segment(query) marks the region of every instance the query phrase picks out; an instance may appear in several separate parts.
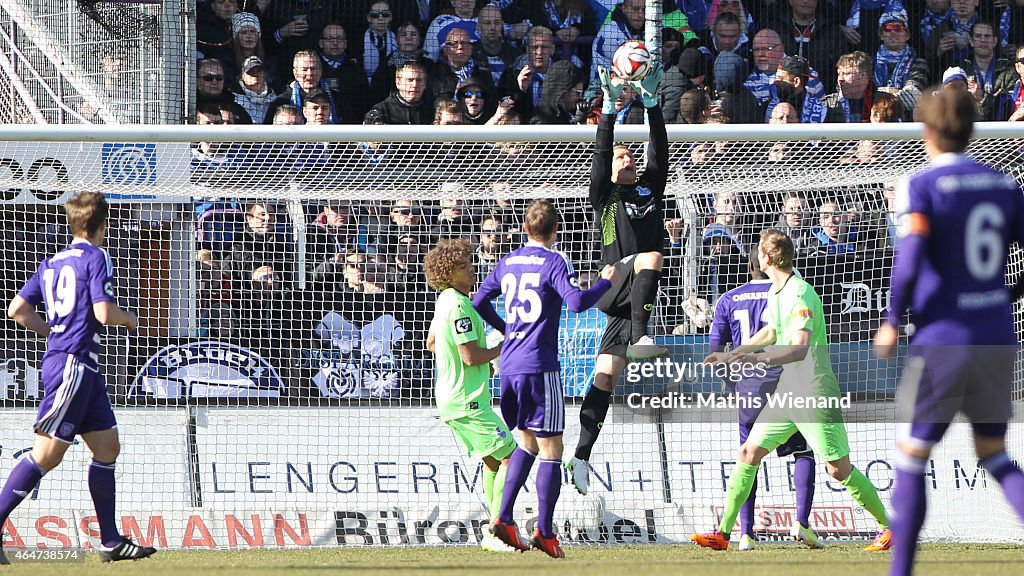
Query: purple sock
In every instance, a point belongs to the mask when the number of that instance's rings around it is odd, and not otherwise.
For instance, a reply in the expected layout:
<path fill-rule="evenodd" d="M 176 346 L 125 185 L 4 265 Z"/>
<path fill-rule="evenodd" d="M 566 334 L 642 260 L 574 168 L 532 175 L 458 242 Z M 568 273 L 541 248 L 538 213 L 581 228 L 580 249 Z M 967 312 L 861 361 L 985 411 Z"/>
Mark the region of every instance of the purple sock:
<path fill-rule="evenodd" d="M 19 460 L 12 470 L 0 493 L 0 528 L 4 524 L 12 512 L 35 487 L 45 473 L 30 454 Z"/>
<path fill-rule="evenodd" d="M 114 476 L 115 464 L 92 460 L 88 472 L 88 484 L 97 515 L 103 546 L 112 547 L 120 543 L 122 538 L 116 526 L 115 513 L 115 480 Z"/>
<path fill-rule="evenodd" d="M 809 521 L 809 517 L 814 497 L 815 489 L 814 476 L 816 463 L 813 457 L 796 457 L 794 464 L 794 478 L 793 478 L 797 501 L 796 511 L 797 519 L 803 526 L 810 527 Z"/>
<path fill-rule="evenodd" d="M 530 470 L 537 456 L 530 453 L 518 446 L 514 451 L 509 460 L 499 516 L 502 523 L 507 524 L 513 523 L 513 508 L 519 492 L 526 483 Z"/>
<path fill-rule="evenodd" d="M 746 534 L 754 537 L 754 532 L 753 528 L 754 520 L 754 515 L 757 487 L 757 477 L 755 474 L 754 483 L 747 499 L 743 504 L 740 509 L 741 534 Z"/>
<path fill-rule="evenodd" d="M 561 462 L 557 460 L 550 460 L 540 459 L 536 481 L 536 486 L 538 494 L 539 509 L 537 526 L 544 538 L 550 538 L 554 536 L 553 523 L 553 513 L 560 494 L 561 482 Z"/>
<path fill-rule="evenodd" d="M 982 466 L 1000 483 L 1006 498 L 1017 513 L 1019 518 L 1024 522 L 1024 473 L 1009 457 L 1005 451 L 989 457 L 981 462 Z"/>
<path fill-rule="evenodd" d="M 897 454 L 897 472 L 891 502 L 893 510 L 891 525 L 893 536 L 892 561 L 890 571 L 891 576 L 909 576 L 912 572 L 918 537 L 926 516 L 926 484 L 924 476 L 924 461 L 899 454 Z"/>

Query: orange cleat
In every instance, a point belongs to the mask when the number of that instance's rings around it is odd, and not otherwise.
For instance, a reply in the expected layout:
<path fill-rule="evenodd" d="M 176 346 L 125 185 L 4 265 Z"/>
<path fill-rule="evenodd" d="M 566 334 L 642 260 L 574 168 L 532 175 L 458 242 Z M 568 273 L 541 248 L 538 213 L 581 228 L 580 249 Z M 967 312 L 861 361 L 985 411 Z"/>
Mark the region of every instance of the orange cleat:
<path fill-rule="evenodd" d="M 515 523 L 509 524 L 503 524 L 499 517 L 491 525 L 489 529 L 491 533 L 502 542 L 520 552 L 524 552 L 529 550 L 529 546 L 522 541 L 517 527 Z"/>
<path fill-rule="evenodd" d="M 729 539 L 717 530 L 704 534 L 693 534 L 691 538 L 692 541 L 702 547 L 709 548 L 716 550 L 727 550 L 729 545 Z"/>
<path fill-rule="evenodd" d="M 891 549 L 894 543 L 891 530 L 887 528 L 878 532 L 875 538 L 871 544 L 864 548 L 864 551 L 871 552 L 877 552 Z"/>
<path fill-rule="evenodd" d="M 556 536 L 549 538 L 543 537 L 539 529 L 535 529 L 531 541 L 532 547 L 542 551 L 553 558 L 564 558 L 565 555 Z"/>

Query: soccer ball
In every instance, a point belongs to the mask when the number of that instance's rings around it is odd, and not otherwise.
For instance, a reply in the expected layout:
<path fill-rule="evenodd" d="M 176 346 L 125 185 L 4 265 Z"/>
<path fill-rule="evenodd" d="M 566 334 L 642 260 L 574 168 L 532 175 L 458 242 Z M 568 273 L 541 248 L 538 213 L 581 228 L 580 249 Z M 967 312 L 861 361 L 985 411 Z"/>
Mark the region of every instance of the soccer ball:
<path fill-rule="evenodd" d="M 612 68 L 617 77 L 625 81 L 640 81 L 650 73 L 653 65 L 652 56 L 643 43 L 637 40 L 630 40 L 621 45 L 613 55 Z"/>

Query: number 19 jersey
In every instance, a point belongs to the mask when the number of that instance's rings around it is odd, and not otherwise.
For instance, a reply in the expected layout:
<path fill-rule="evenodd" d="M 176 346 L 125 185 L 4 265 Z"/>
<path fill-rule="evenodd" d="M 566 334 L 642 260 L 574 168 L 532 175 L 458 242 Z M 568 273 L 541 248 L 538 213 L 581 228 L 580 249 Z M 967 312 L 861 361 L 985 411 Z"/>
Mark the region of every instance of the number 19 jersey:
<path fill-rule="evenodd" d="M 113 286 L 113 265 L 107 252 L 83 239 L 75 239 L 71 244 L 53 256 L 42 261 L 36 272 L 19 292 L 20 296 L 33 306 L 45 303 L 46 317 L 51 330 L 48 340 L 47 353 L 61 352 L 90 358 L 95 366 L 99 362 L 101 325 L 95 317 L 92 306 L 96 302 L 115 302 Z"/>
<path fill-rule="evenodd" d="M 1009 244 L 1023 241 L 1024 194 L 1012 178 L 958 154 L 944 154 L 934 159 L 929 169 L 900 182 L 897 188 L 896 209 L 901 235 L 914 234 L 927 236 L 927 255 L 915 276 L 916 280 L 909 302 L 918 333 L 914 343 L 941 344 L 1010 344 L 1016 342 L 1013 326 L 1010 294 L 1006 287 L 1006 261 Z M 942 324 L 942 329 L 926 330 L 931 324 Z M 956 336 L 950 333 L 950 328 L 961 328 Z"/>
<path fill-rule="evenodd" d="M 481 285 L 480 291 L 489 300 L 503 293 L 506 326 L 504 343 L 500 358 L 501 374 L 534 374 L 560 371 L 557 344 L 559 325 L 563 300 L 572 293 L 580 291 L 576 274 L 570 261 L 566 255 L 535 242 L 531 242 L 503 258 Z"/>

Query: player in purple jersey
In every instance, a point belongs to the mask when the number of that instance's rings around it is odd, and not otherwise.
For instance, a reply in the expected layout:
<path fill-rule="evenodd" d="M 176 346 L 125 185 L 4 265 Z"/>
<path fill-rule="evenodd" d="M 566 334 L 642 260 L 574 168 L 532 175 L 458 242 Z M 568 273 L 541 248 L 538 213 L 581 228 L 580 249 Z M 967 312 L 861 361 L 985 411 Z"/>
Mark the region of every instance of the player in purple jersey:
<path fill-rule="evenodd" d="M 723 294 L 716 303 L 714 318 L 709 336 L 709 351 L 713 354 L 724 351 L 726 343 L 738 347 L 765 326 L 764 315 L 771 281 L 760 268 L 757 251 L 753 250 L 749 256 L 749 270 L 752 280 Z M 797 499 L 797 520 L 791 531 L 791 537 L 811 548 L 823 547 L 809 526 L 809 518 L 814 495 L 814 455 L 803 436 L 798 432 L 776 450 L 781 458 L 792 454 L 794 461 L 793 482 Z M 745 443 L 752 427 L 766 401 L 767 396 L 776 390 L 783 367 L 768 367 L 764 375 L 752 374 L 747 377 L 730 377 L 729 383 L 739 397 L 758 398 L 760 402 L 752 401 L 738 403 L 740 444 Z M 756 479 L 752 489 L 740 512 L 741 532 L 739 550 L 752 550 L 756 545 L 756 537 L 753 530 L 756 495 Z"/>
<path fill-rule="evenodd" d="M 119 533 L 115 519 L 115 462 L 120 450 L 119 437 L 99 362 L 101 326 L 125 326 L 131 331 L 139 325 L 135 314 L 122 310 L 116 303 L 113 287 L 113 267 L 109 255 L 101 248 L 107 228 L 108 205 L 102 193 L 82 192 L 65 203 L 67 220 L 73 239 L 71 244 L 39 265 L 38 270 L 12 300 L 8 309 L 9 316 L 23 326 L 47 339 L 47 348 L 42 364 L 44 392 L 34 428 L 35 439 L 31 453 L 16 464 L 0 492 L 0 527 L 46 473 L 58 466 L 76 435 L 80 435 L 94 456 L 88 474 L 88 485 L 94 502 L 102 539 L 101 558 L 104 562 L 144 558 L 156 552 L 155 548 L 136 545 Z M 45 304 L 46 321 L 36 313 L 36 306 Z M 0 548 L 0 563 L 6 563 Z"/>
<path fill-rule="evenodd" d="M 909 350 L 898 402 L 902 422 L 897 432 L 896 477 L 892 499 L 894 547 L 891 575 L 911 575 L 918 536 L 926 514 L 926 484 L 924 476 L 933 447 L 940 441 L 958 411 L 971 420 L 976 453 L 983 468 L 1000 483 L 1011 506 L 1024 520 L 1024 474 L 1007 454 L 1005 438 L 1011 413 L 1011 384 L 1017 341 L 1013 326 L 1012 302 L 1024 291 L 1022 281 L 1009 290 L 1005 287 L 1007 250 L 1014 241 L 1024 246 L 1024 195 L 1014 179 L 965 157 L 977 109 L 971 95 L 961 91 L 940 91 L 922 101 L 918 108 L 930 167 L 897 185 L 896 208 L 900 234 L 891 280 L 891 304 L 889 316 L 875 336 L 875 352 L 884 359 L 893 356 L 903 315 L 909 307 L 916 327 Z"/>
<path fill-rule="evenodd" d="M 533 546 L 556 558 L 565 557 L 553 528 L 552 516 L 560 492 L 565 410 L 558 355 L 558 332 L 563 300 L 574 313 L 591 308 L 608 291 L 615 279 L 615 267 L 605 266 L 597 283 L 587 291 L 581 290 L 571 263 L 566 255 L 553 249 L 557 234 L 559 215 L 556 208 L 547 200 L 534 200 L 527 209 L 524 226 L 530 242 L 503 258 L 485 280 L 474 298 L 474 306 L 486 322 L 505 333 L 505 342 L 500 356 L 501 410 L 507 426 L 520 429 L 520 443 L 510 458 L 499 517 L 491 527 L 492 533 L 507 544 L 521 550 L 525 549 L 513 518 L 513 509 L 518 493 L 524 486 L 533 463 L 539 454 L 540 460 L 536 481 L 539 504 L 537 527 L 531 540 Z M 504 296 L 505 320 L 501 319 L 490 303 L 500 294 Z"/>

